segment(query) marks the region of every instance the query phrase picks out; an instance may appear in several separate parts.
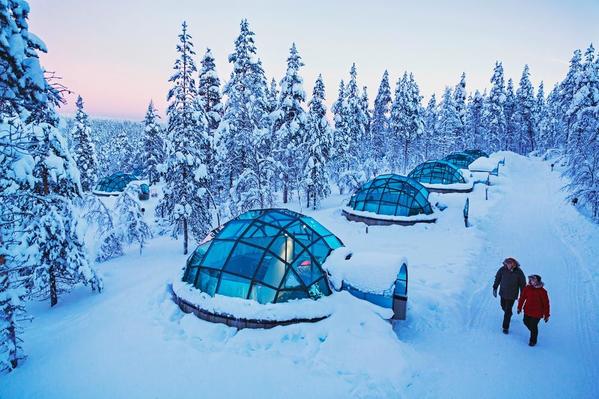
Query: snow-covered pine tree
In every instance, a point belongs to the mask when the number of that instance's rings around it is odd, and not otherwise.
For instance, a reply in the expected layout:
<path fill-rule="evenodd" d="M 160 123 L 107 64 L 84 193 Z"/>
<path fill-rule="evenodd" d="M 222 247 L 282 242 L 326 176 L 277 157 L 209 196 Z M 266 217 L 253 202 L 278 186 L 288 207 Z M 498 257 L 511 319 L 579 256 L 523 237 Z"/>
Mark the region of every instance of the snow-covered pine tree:
<path fill-rule="evenodd" d="M 21 247 L 21 235 L 30 228 L 25 206 L 28 202 L 35 180 L 33 173 L 35 161 L 30 151 L 33 144 L 31 135 L 25 131 L 24 122 L 34 110 L 44 106 L 53 98 L 48 96 L 49 85 L 43 76 L 43 70 L 39 64 L 38 51 L 46 52 L 46 46 L 34 35 L 29 33 L 27 20 L 29 11 L 29 6 L 26 1 L 16 0 L 0 1 L 0 37 L 5 39 L 0 41 L 0 251 L 0 372 L 9 371 L 17 367 L 24 357 L 21 345 L 21 332 L 20 321 L 25 318 L 25 310 L 21 302 L 23 295 L 19 290 L 23 284 L 14 277 L 23 272 L 26 249 Z"/>
<path fill-rule="evenodd" d="M 214 175 L 218 176 L 216 195 L 221 203 L 229 202 L 229 207 L 234 215 L 245 209 L 238 205 L 236 199 L 244 199 L 244 207 L 251 202 L 246 194 L 237 190 L 255 193 L 250 198 L 259 199 L 267 206 L 272 203 L 271 153 L 273 144 L 270 135 L 271 122 L 269 116 L 269 105 L 266 95 L 266 81 L 261 61 L 257 57 L 257 51 L 254 42 L 254 33 L 250 30 L 248 22 L 244 18 L 240 26 L 240 34 L 235 42 L 235 51 L 228 57 L 233 66 L 230 80 L 223 86 L 227 101 L 224 114 L 216 136 L 217 171 Z M 260 155 L 254 146 L 260 146 Z"/>
<path fill-rule="evenodd" d="M 441 153 L 446 155 L 452 151 L 461 150 L 458 138 L 461 130 L 461 122 L 456 108 L 452 91 L 450 87 L 446 87 L 441 103 L 440 103 L 436 129 L 439 137 L 439 145 L 442 149 Z"/>
<path fill-rule="evenodd" d="M 325 93 L 324 83 L 321 75 L 319 75 L 314 86 L 312 98 L 309 103 L 308 122 L 308 132 L 306 141 L 308 153 L 308 160 L 305 169 L 303 186 L 306 191 L 306 197 L 307 207 L 311 207 L 316 210 L 320 205 L 321 200 L 330 195 L 330 188 L 328 172 L 328 162 L 329 162 L 332 144 L 332 131 L 326 116 Z"/>
<path fill-rule="evenodd" d="M 366 161 L 369 155 L 368 144 L 365 127 L 368 123 L 367 115 L 364 112 L 357 81 L 357 70 L 354 62 L 350 70 L 350 79 L 345 90 L 345 100 L 343 104 L 341 116 L 344 120 L 343 125 L 345 128 L 347 137 L 346 142 L 347 150 L 341 155 L 344 159 L 343 168 L 340 175 L 340 183 L 346 190 L 354 190 L 359 184 L 359 183 L 367 178 Z"/>
<path fill-rule="evenodd" d="M 97 177 L 97 161 L 95 149 L 91 137 L 91 130 L 88 116 L 83 109 L 84 105 L 82 97 L 79 95 L 76 101 L 77 110 L 74 122 L 74 127 L 71 133 L 73 144 L 73 156 L 79 170 L 82 189 L 85 193 L 93 190 Z"/>
<path fill-rule="evenodd" d="M 493 75 L 490 81 L 492 85 L 490 92 L 486 99 L 483 110 L 484 129 L 486 136 L 487 150 L 493 152 L 501 149 L 506 130 L 506 122 L 504 113 L 505 91 L 504 75 L 502 63 L 497 61 L 495 65 Z"/>
<path fill-rule="evenodd" d="M 404 72 L 403 78 L 399 79 L 396 87 L 395 98 L 392 108 L 390 125 L 393 133 L 394 151 L 395 156 L 391 163 L 394 170 L 399 171 L 407 172 L 409 166 L 413 157 L 410 151 L 412 143 L 422 134 L 423 128 L 423 111 L 421 103 L 422 98 L 419 93 L 419 89 L 411 73 Z M 399 163 L 399 158 L 397 154 L 402 154 L 401 158 L 403 162 L 402 166 Z"/>
<path fill-rule="evenodd" d="M 276 80 L 273 77 L 270 84 L 270 88 L 269 88 L 267 93 L 268 109 L 269 112 L 274 112 L 276 109 L 278 104 L 279 92 Z"/>
<path fill-rule="evenodd" d="M 68 291 L 78 283 L 89 284 L 93 290 L 102 290 L 102 282 L 89 261 L 85 247 L 77 231 L 77 222 L 73 214 L 73 200 L 81 196 L 81 188 L 76 164 L 68 150 L 65 138 L 60 130 L 48 123 L 37 123 L 33 128 L 36 145 L 34 151 L 36 162 L 34 172 L 36 180 L 32 198 L 27 204 L 27 210 L 31 218 L 29 222 L 30 229 L 25 234 L 23 238 L 31 248 L 27 265 L 31 271 L 33 296 L 43 298 L 50 298 L 51 306 L 57 305 L 60 294 Z"/>
<path fill-rule="evenodd" d="M 516 94 L 516 118 L 517 137 L 519 142 L 518 153 L 525 154 L 535 150 L 537 131 L 537 124 L 535 120 L 535 110 L 536 104 L 533 87 L 529 77 L 529 67 L 525 64 Z"/>
<path fill-rule="evenodd" d="M 0 112 L 0 374 L 14 369 L 24 358 L 21 342 L 22 329 L 20 324 L 26 317 L 26 311 L 22 303 L 24 296 L 22 289 L 23 282 L 19 277 L 23 262 L 23 254 L 27 250 L 21 246 L 19 237 L 27 227 L 25 222 L 26 216 L 23 212 L 23 205 L 27 202 L 29 189 L 34 185 L 33 172 L 34 158 L 28 153 L 29 142 L 23 131 L 23 122 L 15 115 L 11 116 L 2 112 L 12 109 L 15 113 L 21 103 L 15 102 L 15 108 L 9 107 Z"/>
<path fill-rule="evenodd" d="M 0 109 L 3 114 L 8 115 L 20 114 L 25 110 L 27 114 L 22 116 L 27 117 L 38 109 L 40 105 L 58 99 L 56 91 L 49 87 L 48 83 L 44 77 L 44 71 L 39 62 L 38 52 L 48 52 L 45 44 L 35 35 L 29 32 L 27 20 L 30 8 L 26 0 L 7 0 L 0 3 L 0 35 L 3 39 L 0 43 Z"/>
<path fill-rule="evenodd" d="M 483 123 L 482 119 L 484 102 L 485 102 L 484 97 L 477 89 L 468 103 L 465 126 L 466 130 L 466 135 L 471 148 L 483 149 L 487 148 L 483 130 Z"/>
<path fill-rule="evenodd" d="M 189 232 L 200 241 L 211 228 L 211 214 L 208 208 L 208 169 L 204 162 L 207 157 L 204 150 L 209 144 L 208 124 L 203 103 L 198 97 L 196 84 L 193 75 L 197 70 L 192 57 L 195 55 L 191 38 L 187 31 L 187 23 L 183 22 L 177 50 L 178 56 L 173 68 L 175 72 L 169 80 L 173 85 L 167 94 L 168 107 L 167 111 L 168 119 L 167 135 L 171 148 L 166 164 L 164 196 L 160 205 L 161 210 L 167 215 L 174 238 L 183 233 L 183 253 L 188 254 Z"/>
<path fill-rule="evenodd" d="M 572 126 L 575 121 L 575 113 L 569 113 L 570 105 L 572 104 L 577 87 L 577 81 L 582 71 L 582 53 L 578 48 L 574 53 L 570 61 L 569 69 L 565 78 L 560 84 L 559 91 L 560 113 L 559 117 L 563 125 L 563 132 L 562 132 L 566 153 L 569 153 L 569 146 L 570 142 L 569 135 L 572 129 Z"/>
<path fill-rule="evenodd" d="M 162 128 L 158 122 L 159 117 L 152 101 L 150 101 L 143 123 L 144 123 L 145 171 L 146 172 L 150 186 L 160 181 L 161 171 L 161 166 L 165 160 L 166 156 L 165 151 L 166 151 Z"/>
<path fill-rule="evenodd" d="M 129 136 L 127 131 L 123 129 L 117 133 L 112 149 L 113 162 L 117 165 L 117 170 L 128 173 L 133 172 L 137 167 L 134 154 L 136 152 L 134 144 Z"/>
<path fill-rule="evenodd" d="M 466 90 L 466 75 L 464 71 L 461 76 L 460 81 L 455 87 L 453 93 L 455 107 L 460 121 L 460 126 L 457 137 L 457 148 L 462 149 L 468 147 L 469 145 L 465 138 L 465 127 L 466 105 L 466 99 L 467 95 Z"/>
<path fill-rule="evenodd" d="M 504 108 L 504 115 L 506 123 L 505 134 L 500 148 L 502 149 L 520 153 L 520 140 L 517 119 L 517 100 L 514 92 L 513 81 L 510 77 L 507 84 L 505 100 L 503 110 Z"/>
<path fill-rule="evenodd" d="M 439 157 L 441 154 L 437 155 L 439 143 L 438 144 L 439 136 L 437 130 L 437 109 L 436 96 L 433 92 L 424 112 L 422 140 L 422 151 L 424 159 L 428 160 L 435 157 Z"/>
<path fill-rule="evenodd" d="M 217 129 L 223 114 L 223 107 L 221 103 L 220 82 L 216 69 L 215 60 L 209 47 L 207 49 L 201 61 L 201 68 L 199 76 L 198 96 L 203 99 L 204 106 L 208 123 L 209 132 L 213 132 Z"/>
<path fill-rule="evenodd" d="M 378 169 L 379 169 L 378 160 L 374 158 L 373 138 L 371 129 L 372 123 L 372 112 L 369 105 L 369 100 L 367 92 L 367 86 L 363 86 L 362 90 L 361 101 L 362 109 L 365 116 L 364 132 L 364 136 L 362 141 L 361 158 L 364 162 L 363 167 L 366 177 L 368 178 L 376 176 Z"/>
<path fill-rule="evenodd" d="M 297 189 L 302 177 L 306 149 L 305 144 L 307 133 L 307 118 L 303 106 L 306 96 L 303 86 L 303 80 L 299 72 L 300 68 L 304 65 L 294 43 L 290 49 L 290 53 L 287 59 L 287 71 L 280 83 L 281 88 L 279 102 L 276 110 L 273 114 L 273 131 L 276 142 L 275 150 L 278 169 L 283 191 L 283 203 L 287 203 L 292 192 Z"/>
<path fill-rule="evenodd" d="M 106 206 L 96 195 L 89 194 L 84 197 L 82 204 L 82 214 L 83 218 L 87 224 L 88 228 L 94 228 L 95 232 L 94 237 L 96 241 L 94 254 L 96 262 L 101 262 L 118 257 L 123 255 L 122 242 L 122 238 L 118 233 L 115 228 L 112 215 L 110 211 Z"/>
<path fill-rule="evenodd" d="M 536 120 L 538 124 L 538 131 L 539 135 L 538 142 L 538 146 L 539 150 L 545 151 L 551 148 L 556 148 L 555 135 L 553 128 L 558 111 L 553 108 L 552 104 L 555 100 L 553 96 L 557 90 L 551 90 L 549 97 L 545 98 L 544 85 L 543 81 L 541 81 L 538 88 L 536 99 Z"/>
<path fill-rule="evenodd" d="M 389 138 L 389 127 L 390 109 L 392 100 L 387 69 L 385 70 L 378 91 L 374 104 L 371 126 L 372 144 L 372 157 L 377 161 L 379 170 L 385 168 L 385 163 Z"/>
<path fill-rule="evenodd" d="M 573 121 L 570 127 L 568 149 L 568 164 L 565 174 L 571 178 L 571 182 L 568 187 L 570 189 L 572 198 L 576 197 L 582 205 L 590 207 L 589 208 L 594 219 L 599 220 L 599 98 L 599 61 L 592 43 L 585 52 L 585 59 L 575 82 L 575 92 L 566 115 L 568 119 Z"/>
<path fill-rule="evenodd" d="M 345 170 L 350 166 L 349 151 L 351 143 L 347 125 L 347 107 L 345 82 L 341 80 L 339 86 L 337 99 L 332 105 L 331 110 L 333 114 L 334 124 L 332 160 L 331 165 L 331 174 L 338 187 L 341 195 L 345 191 L 345 187 L 341 181 Z"/>
<path fill-rule="evenodd" d="M 115 212 L 118 218 L 117 225 L 118 233 L 122 241 L 131 244 L 135 242 L 139 244 L 140 255 L 146 243 L 152 236 L 150 228 L 144 220 L 144 216 L 141 211 L 141 206 L 135 197 L 139 191 L 139 186 L 135 184 L 131 184 L 118 196 L 115 208 Z"/>

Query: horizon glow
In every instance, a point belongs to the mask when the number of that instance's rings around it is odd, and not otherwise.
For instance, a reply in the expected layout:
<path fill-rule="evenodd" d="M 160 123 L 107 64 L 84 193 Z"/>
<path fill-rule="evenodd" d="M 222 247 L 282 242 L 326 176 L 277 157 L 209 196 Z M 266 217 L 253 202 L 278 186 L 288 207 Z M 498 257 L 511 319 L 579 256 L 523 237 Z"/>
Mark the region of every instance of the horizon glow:
<path fill-rule="evenodd" d="M 523 2 L 515 0 L 479 2 L 471 0 L 449 2 L 431 1 L 421 4 L 414 2 L 374 0 L 365 5 L 358 1 L 303 2 L 300 7 L 293 1 L 224 1 L 219 3 L 189 0 L 127 1 L 30 0 L 29 29 L 46 43 L 49 53 L 41 55 L 42 66 L 63 78 L 61 82 L 73 92 L 59 112 L 63 114 L 74 114 L 76 95 L 83 96 L 86 111 L 91 117 L 142 120 L 150 100 L 154 101 L 160 115 L 165 115 L 168 82 L 176 56 L 175 48 L 184 19 L 193 38 L 197 67 L 207 46 L 213 51 L 221 84 L 228 80 L 231 70 L 227 57 L 232 52 L 242 18 L 247 18 L 253 31 L 259 56 L 262 60 L 268 81 L 273 77 L 279 82 L 286 70 L 286 59 L 291 45 L 294 41 L 305 64 L 301 71 L 308 101 L 311 97 L 313 84 L 319 73 L 323 75 L 329 108 L 337 96 L 339 81 L 348 79 L 351 63 L 356 62 L 359 87 L 366 86 L 372 107 L 384 69 L 389 71 L 392 92 L 396 81 L 406 70 L 415 74 L 425 105 L 431 94 L 436 93 L 438 101 L 445 87 L 458 84 L 462 71 L 466 73 L 467 92 L 488 88 L 495 60 L 503 61 L 506 80 L 511 77 L 517 87 L 524 64 L 529 64 L 533 85 L 544 80 L 546 93 L 565 76 L 573 50 L 586 48 L 592 41 L 597 46 L 599 37 L 599 2 L 590 0 L 568 2 L 539 0 Z"/>

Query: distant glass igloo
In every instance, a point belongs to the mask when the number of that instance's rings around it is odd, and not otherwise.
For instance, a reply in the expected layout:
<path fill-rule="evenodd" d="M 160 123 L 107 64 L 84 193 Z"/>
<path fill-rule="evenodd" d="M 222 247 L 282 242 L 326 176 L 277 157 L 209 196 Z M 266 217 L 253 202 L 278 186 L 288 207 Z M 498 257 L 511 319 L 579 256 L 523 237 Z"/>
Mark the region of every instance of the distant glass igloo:
<path fill-rule="evenodd" d="M 188 260 L 183 280 L 203 292 L 211 296 L 217 294 L 256 301 L 261 304 L 277 303 L 306 298 L 317 299 L 331 294 L 327 276 L 322 267 L 325 260 L 333 250 L 343 246 L 342 242 L 328 230 L 312 218 L 286 209 L 265 209 L 249 211 L 226 223 L 213 239 L 199 246 Z"/>
<path fill-rule="evenodd" d="M 420 222 L 434 222 L 433 211 L 428 199 L 429 193 L 427 189 L 417 181 L 411 178 L 394 174 L 384 174 L 366 182 L 353 194 L 347 206 L 343 209 L 343 213 L 349 220 L 363 222 L 369 224 L 400 224 L 409 225 Z"/>
<path fill-rule="evenodd" d="M 125 190 L 125 189 L 130 182 L 138 180 L 137 177 L 131 174 L 127 174 L 122 172 L 117 172 L 109 176 L 102 178 L 97 184 L 93 192 L 94 194 L 99 195 L 103 195 L 107 196 L 114 195 L 118 195 Z"/>
<path fill-rule="evenodd" d="M 468 182 L 458 167 L 452 163 L 445 160 L 426 161 L 416 167 L 407 175 L 425 186 L 430 192 L 467 192 L 472 191 L 473 186 L 472 182 Z"/>
<path fill-rule="evenodd" d="M 442 159 L 449 162 L 461 169 L 468 169 L 469 165 L 479 157 L 465 152 L 455 152 L 450 154 Z"/>
<path fill-rule="evenodd" d="M 487 153 L 479 149 L 471 149 L 463 151 L 465 153 L 473 156 L 476 158 L 484 157 L 487 158 L 490 156 Z"/>

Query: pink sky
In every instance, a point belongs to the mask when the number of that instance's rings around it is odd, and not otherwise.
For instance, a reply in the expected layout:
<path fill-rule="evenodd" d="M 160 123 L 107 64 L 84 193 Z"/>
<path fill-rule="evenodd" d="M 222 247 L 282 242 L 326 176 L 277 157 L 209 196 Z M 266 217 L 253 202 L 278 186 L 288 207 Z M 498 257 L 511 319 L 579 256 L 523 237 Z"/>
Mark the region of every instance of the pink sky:
<path fill-rule="evenodd" d="M 239 31 L 239 21 L 245 17 L 256 34 L 256 42 L 268 79 L 274 76 L 278 82 L 285 71 L 288 48 L 295 42 L 306 66 L 302 70 L 308 97 L 318 73 L 323 73 L 329 104 L 336 98 L 339 80 L 347 77 L 352 61 L 357 63 L 359 84 L 367 86 L 372 104 L 384 69 L 388 69 L 393 85 L 404 70 L 413 72 L 427 102 L 431 93 L 441 94 L 445 86 L 456 84 L 463 70 L 467 75 L 467 90 L 487 87 L 495 60 L 503 60 L 506 76 L 518 81 L 524 64 L 530 64 L 533 84 L 544 79 L 547 91 L 565 74 L 572 51 L 599 40 L 599 2 L 591 0 L 568 1 L 540 0 L 522 2 L 514 0 L 480 2 L 475 0 L 413 2 L 372 0 L 368 2 L 350 1 L 210 1 L 188 0 L 129 1 L 31 0 L 30 30 L 44 40 L 50 52 L 42 57 L 43 66 L 63 77 L 63 84 L 83 97 L 89 114 L 94 117 L 142 119 L 151 98 L 163 115 L 166 105 L 165 99 L 181 22 L 187 20 L 199 59 L 207 46 L 213 49 L 221 82 L 228 80 L 231 68 L 227 60 Z M 70 97 L 61 112 L 69 115 L 74 110 L 74 98 Z"/>

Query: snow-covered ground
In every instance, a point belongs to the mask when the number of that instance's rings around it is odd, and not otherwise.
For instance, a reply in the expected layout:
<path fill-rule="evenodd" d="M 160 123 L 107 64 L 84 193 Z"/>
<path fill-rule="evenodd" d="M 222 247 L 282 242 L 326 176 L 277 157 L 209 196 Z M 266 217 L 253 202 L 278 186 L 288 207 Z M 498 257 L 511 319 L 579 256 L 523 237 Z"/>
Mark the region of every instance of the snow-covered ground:
<path fill-rule="evenodd" d="M 166 288 L 185 264 L 181 243 L 162 236 L 151 241 L 141 256 L 136 247 L 129 248 L 126 256 L 98 265 L 105 282 L 105 291 L 98 295 L 81 288 L 64 297 L 53 310 L 45 303 L 32 304 L 29 309 L 35 318 L 24 334 L 27 361 L 10 375 L 0 376 L 0 398 L 227 398 L 239 396 L 270 398 L 320 397 L 325 398 L 371 397 L 464 398 L 599 398 L 599 297 L 599 227 L 590 223 L 564 199 L 563 180 L 544 162 L 506 153 L 506 162 L 498 177 L 492 176 L 487 201 L 484 185 L 477 184 L 469 194 L 431 194 L 431 201 L 447 204 L 437 223 L 411 226 L 372 226 L 346 221 L 340 210 L 347 199 L 333 195 L 318 212 L 305 211 L 337 235 L 352 250 L 363 267 L 348 267 L 347 277 L 361 288 L 384 289 L 406 256 L 409 262 L 408 319 L 393 328 L 385 319 L 390 312 L 340 292 L 331 317 L 315 324 L 300 324 L 265 330 L 237 330 L 218 324 L 212 324 L 181 312 L 170 300 Z M 552 302 L 552 316 L 548 324 L 541 323 L 538 346 L 527 347 L 528 336 L 519 316 L 514 316 L 509 336 L 501 333 L 501 309 L 491 294 L 492 278 L 505 256 L 518 258 L 526 274 L 541 274 Z M 470 228 L 464 228 L 462 211 L 466 197 L 470 197 Z"/>

